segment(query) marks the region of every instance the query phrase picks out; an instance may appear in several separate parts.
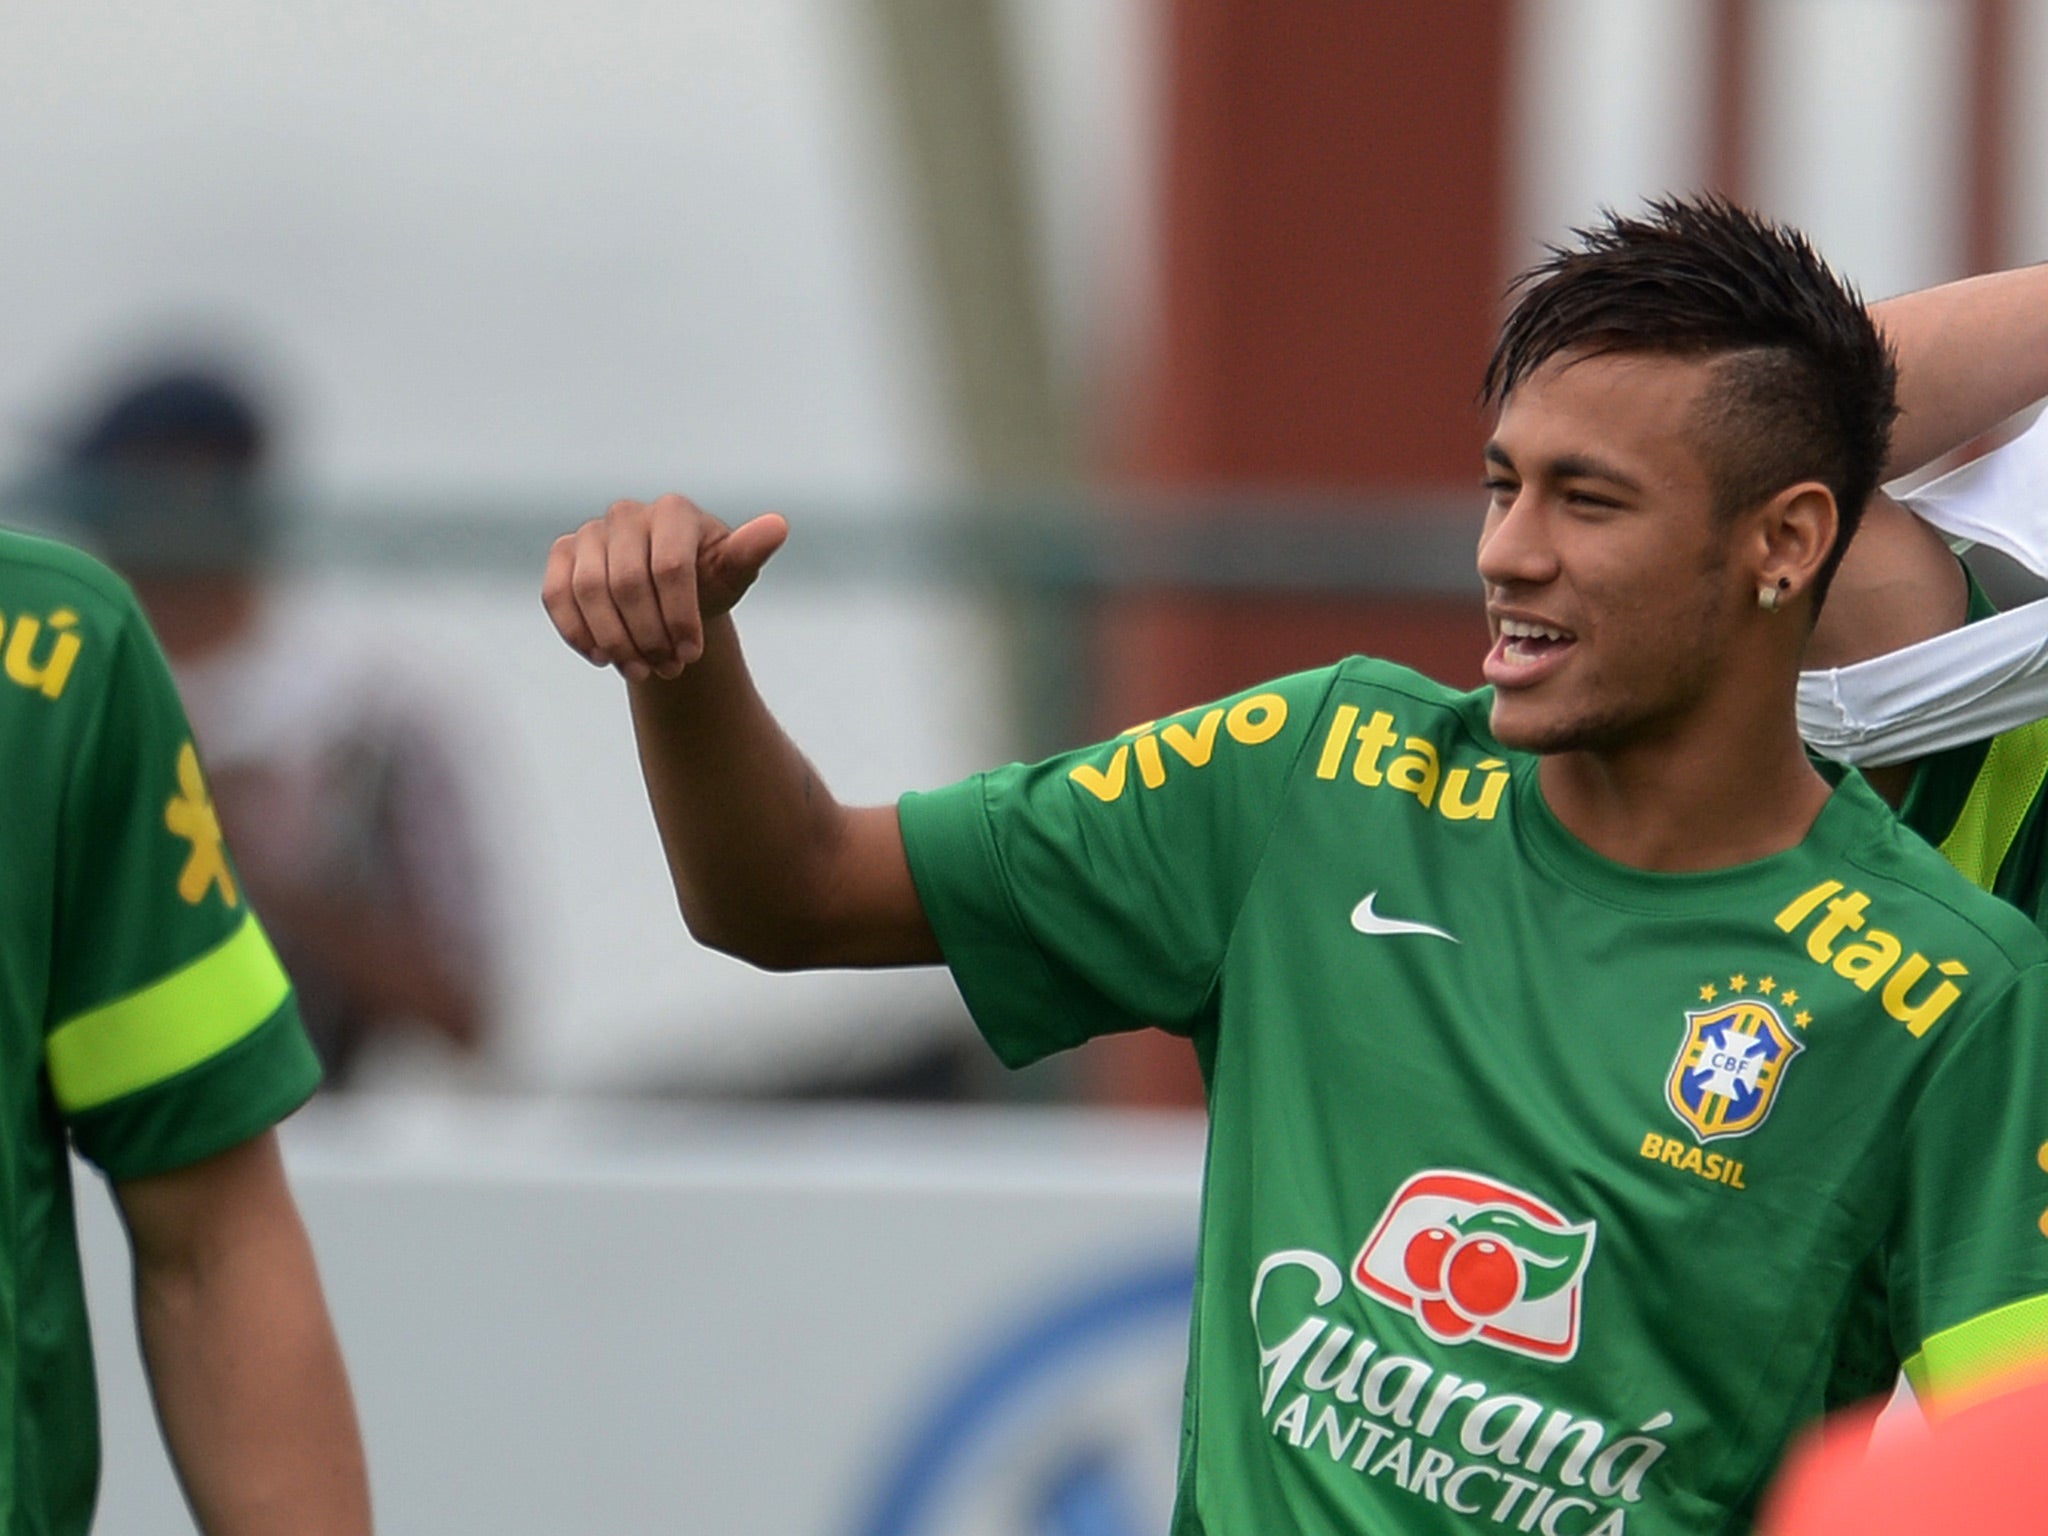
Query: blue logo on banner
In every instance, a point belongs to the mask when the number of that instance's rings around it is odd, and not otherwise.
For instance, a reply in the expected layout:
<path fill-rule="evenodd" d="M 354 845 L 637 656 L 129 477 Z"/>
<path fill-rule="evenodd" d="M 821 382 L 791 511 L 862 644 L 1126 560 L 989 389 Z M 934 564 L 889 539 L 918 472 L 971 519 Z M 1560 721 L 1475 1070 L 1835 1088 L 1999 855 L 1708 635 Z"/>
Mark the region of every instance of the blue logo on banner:
<path fill-rule="evenodd" d="M 1139 1268 L 1081 1290 L 1025 1321 L 966 1367 L 909 1436 L 883 1479 L 869 1516 L 854 1527 L 859 1536 L 942 1536 L 971 1527 L 1012 1536 L 1145 1536 L 1164 1527 L 1171 1496 L 1194 1264 L 1185 1258 Z"/>

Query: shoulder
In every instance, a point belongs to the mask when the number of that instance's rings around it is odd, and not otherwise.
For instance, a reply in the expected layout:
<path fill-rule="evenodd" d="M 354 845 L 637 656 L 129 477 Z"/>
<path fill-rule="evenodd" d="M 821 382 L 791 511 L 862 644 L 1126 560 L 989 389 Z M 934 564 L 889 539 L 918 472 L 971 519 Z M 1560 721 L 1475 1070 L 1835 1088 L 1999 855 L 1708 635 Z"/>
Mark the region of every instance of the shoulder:
<path fill-rule="evenodd" d="M 1103 803 L 1121 802 L 1136 789 L 1159 790 L 1176 783 L 1230 783 L 1278 789 L 1300 774 L 1331 780 L 1345 767 L 1364 784 L 1382 782 L 1376 765 L 1385 747 L 1390 767 L 1408 750 L 1425 754 L 1429 776 L 1470 759 L 1490 770 L 1504 769 L 1503 755 L 1486 728 L 1487 695 L 1459 693 L 1399 665 L 1367 658 L 1354 658 L 1271 680 L 1225 697 L 1131 726 L 1115 737 L 1034 765 L 1014 764 L 976 779 L 1002 793 L 1061 778 Z"/>
<path fill-rule="evenodd" d="M 1501 750 L 1490 732 L 1491 690 L 1459 691 L 1400 664 L 1374 658 L 1353 656 L 1330 670 L 1332 703 L 1372 704 L 1395 713 L 1396 724 L 1417 734 L 1435 736 L 1448 731 L 1470 735 L 1476 744 L 1497 752 Z"/>
<path fill-rule="evenodd" d="M 1292 761 L 1314 765 L 1360 734 L 1426 739 L 1446 751 L 1462 743 L 1484 754 L 1502 753 L 1487 727 L 1491 694 L 1458 692 L 1404 666 L 1374 658 L 1352 657 L 1333 664 L 1267 681 L 1234 695 L 1128 729 L 1119 740 L 1141 739 L 1152 732 L 1197 725 L 1242 745 L 1284 744 Z"/>
<path fill-rule="evenodd" d="M 2022 911 L 1970 882 L 1931 843 L 1879 806 L 1850 862 L 1898 893 L 1900 899 L 1920 902 L 1941 921 L 1973 933 L 2021 967 L 2048 959 L 2048 940 Z"/>
<path fill-rule="evenodd" d="M 1841 888 L 1827 899 L 1847 899 L 1862 922 L 1853 935 L 1857 943 L 1900 952 L 1894 971 L 1933 969 L 1956 983 L 1959 994 L 1989 998 L 2020 972 L 2048 963 L 2048 940 L 2024 912 L 1966 880 L 1935 848 L 1892 816 L 1860 780 L 1852 778 L 1837 793 L 1855 796 L 1847 822 Z"/>
<path fill-rule="evenodd" d="M 76 546 L 16 529 L 0 528 L 0 613 L 37 605 L 38 601 L 70 604 L 86 622 L 110 617 L 124 623 L 136 604 L 128 584 L 105 564 Z"/>
<path fill-rule="evenodd" d="M 116 647 L 147 625 L 131 588 L 116 572 L 83 550 L 58 540 L 0 527 L 0 664 L 6 678 L 55 698 L 58 687 L 74 673 L 103 674 Z"/>

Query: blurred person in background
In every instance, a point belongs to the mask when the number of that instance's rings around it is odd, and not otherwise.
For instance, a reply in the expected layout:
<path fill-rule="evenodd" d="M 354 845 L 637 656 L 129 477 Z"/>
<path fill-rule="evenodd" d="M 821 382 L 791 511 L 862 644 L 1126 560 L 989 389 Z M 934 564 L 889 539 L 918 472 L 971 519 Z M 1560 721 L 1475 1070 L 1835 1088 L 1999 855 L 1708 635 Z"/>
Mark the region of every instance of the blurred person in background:
<path fill-rule="evenodd" d="M 1016 1064 L 1098 1033 L 1158 1023 L 1195 1037 L 1213 1116 L 1176 1531 L 1528 1528 L 1721 1530 L 1746 1517 L 1796 1426 L 1908 1370 L 1945 1390 L 2010 1333 L 2048 1334 L 2048 1256 L 2035 1229 L 2048 954 L 2041 936 L 1908 834 L 1856 774 L 1831 787 L 1808 764 L 1792 712 L 1799 660 L 1833 567 L 1879 478 L 1944 454 L 2002 417 L 1956 360 L 1924 294 L 1863 312 L 1801 238 L 1710 199 L 1608 221 L 1531 275 L 1487 377 L 1498 410 L 1479 563 L 1494 621 L 1493 692 L 1462 696 L 1369 658 L 1285 680 L 1067 756 L 871 810 L 837 806 L 753 691 L 729 612 L 788 533 L 774 516 L 729 529 L 679 497 L 622 503 L 555 544 L 543 599 L 571 647 L 626 674 L 643 763 L 682 908 L 698 938 L 771 968 L 946 961 L 999 1054 Z M 1897 399 L 1877 321 L 1904 360 Z"/>
<path fill-rule="evenodd" d="M 303 1016 L 331 1086 L 346 1085 L 380 1035 L 424 1028 L 465 1054 L 477 1051 L 485 1027 L 488 969 L 477 842 L 448 748 L 429 710 L 409 700 L 404 676 L 361 655 L 278 633 L 266 585 L 280 530 L 281 507 L 268 478 L 272 431 L 251 391 L 222 370 L 173 364 L 131 381 L 89 413 L 65 451 L 59 505 L 82 536 L 129 578 L 162 638 L 212 774 L 221 817 L 298 989 Z"/>
<path fill-rule="evenodd" d="M 67 1152 L 73 1147 L 110 1179 L 133 1255 L 136 1323 L 157 1415 L 181 1485 L 205 1536 L 366 1536 L 371 1524 L 363 1457 L 344 1366 L 272 1127 L 312 1095 L 320 1076 L 282 968 L 251 908 L 228 853 L 168 667 L 131 593 L 110 571 L 70 546 L 0 531 L 0 741 L 6 745 L 8 811 L 0 820 L 0 1045 L 8 1060 L 0 1134 L 0 1458 L 0 1530 L 11 1536 L 80 1536 L 90 1527 L 100 1454 L 93 1368 Z"/>

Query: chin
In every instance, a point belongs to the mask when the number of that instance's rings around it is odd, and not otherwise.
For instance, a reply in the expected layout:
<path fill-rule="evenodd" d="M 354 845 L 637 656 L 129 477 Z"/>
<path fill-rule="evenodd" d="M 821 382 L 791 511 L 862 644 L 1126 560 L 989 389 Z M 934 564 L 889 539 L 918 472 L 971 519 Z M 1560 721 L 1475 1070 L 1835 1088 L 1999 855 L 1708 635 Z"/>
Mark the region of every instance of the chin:
<path fill-rule="evenodd" d="M 1594 713 L 1539 707 L 1532 701 L 1496 695 L 1490 718 L 1491 731 L 1504 748 L 1543 756 L 1578 751 L 1596 751 L 1616 746 L 1630 734 L 1620 722 Z"/>

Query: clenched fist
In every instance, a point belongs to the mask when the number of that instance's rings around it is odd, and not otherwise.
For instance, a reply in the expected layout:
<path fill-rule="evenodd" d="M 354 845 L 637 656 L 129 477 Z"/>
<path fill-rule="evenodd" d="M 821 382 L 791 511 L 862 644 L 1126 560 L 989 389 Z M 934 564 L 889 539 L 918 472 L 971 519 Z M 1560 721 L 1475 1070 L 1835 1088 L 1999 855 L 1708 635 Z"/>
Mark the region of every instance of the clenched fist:
<path fill-rule="evenodd" d="M 768 513 L 732 529 L 680 495 L 668 494 L 648 504 L 624 499 L 552 545 L 543 582 L 543 603 L 563 640 L 595 665 L 615 665 L 631 681 L 676 677 L 703 654 L 705 624 L 733 608 L 788 536 L 788 524 L 778 515 Z"/>

